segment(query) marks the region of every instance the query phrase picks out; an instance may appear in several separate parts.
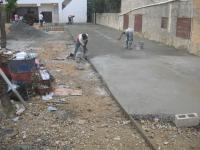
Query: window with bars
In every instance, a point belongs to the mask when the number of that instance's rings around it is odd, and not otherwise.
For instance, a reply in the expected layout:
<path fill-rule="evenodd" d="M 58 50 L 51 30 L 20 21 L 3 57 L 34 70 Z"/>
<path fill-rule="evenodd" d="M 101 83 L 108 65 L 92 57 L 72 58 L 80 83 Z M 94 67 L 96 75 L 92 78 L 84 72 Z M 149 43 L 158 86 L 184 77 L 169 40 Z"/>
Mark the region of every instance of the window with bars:
<path fill-rule="evenodd" d="M 191 37 L 191 18 L 177 18 L 176 32 L 176 36 L 182 38 L 186 39 L 190 39 Z"/>
<path fill-rule="evenodd" d="M 161 20 L 161 28 L 166 29 L 168 28 L 168 17 L 162 17 Z"/>

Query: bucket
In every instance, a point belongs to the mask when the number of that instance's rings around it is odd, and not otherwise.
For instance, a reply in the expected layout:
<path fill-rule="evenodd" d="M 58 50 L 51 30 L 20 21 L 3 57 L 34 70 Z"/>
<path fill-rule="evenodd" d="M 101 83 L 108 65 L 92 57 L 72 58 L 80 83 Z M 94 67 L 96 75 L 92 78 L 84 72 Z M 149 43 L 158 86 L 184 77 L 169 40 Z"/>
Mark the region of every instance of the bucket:
<path fill-rule="evenodd" d="M 135 48 L 136 50 L 140 50 L 144 49 L 144 42 L 141 41 L 135 44 Z"/>

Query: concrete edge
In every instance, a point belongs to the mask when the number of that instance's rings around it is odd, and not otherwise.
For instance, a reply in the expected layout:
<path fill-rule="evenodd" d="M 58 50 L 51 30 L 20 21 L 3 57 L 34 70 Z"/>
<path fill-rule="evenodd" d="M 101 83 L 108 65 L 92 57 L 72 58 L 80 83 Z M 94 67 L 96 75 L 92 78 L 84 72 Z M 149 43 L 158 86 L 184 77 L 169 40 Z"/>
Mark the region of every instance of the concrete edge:
<path fill-rule="evenodd" d="M 131 122 L 131 124 L 133 127 L 134 125 L 137 131 L 145 141 L 148 147 L 149 147 L 153 150 L 157 150 L 157 148 L 156 144 L 154 144 L 152 140 L 151 140 L 146 136 L 145 132 L 140 126 L 133 118 L 122 106 L 116 98 L 112 93 L 109 88 L 107 84 L 104 80 L 103 78 L 97 70 L 93 64 L 90 60 L 91 59 L 87 59 L 88 63 L 90 64 L 92 68 L 99 76 L 99 78 L 103 84 L 109 94 L 114 101 L 116 102 L 123 112 L 126 118 L 130 120 Z M 64 31 L 67 31 L 70 35 L 72 41 L 74 38 L 72 34 L 69 29 L 68 27 L 67 30 Z"/>
<path fill-rule="evenodd" d="M 134 119 L 122 106 L 116 98 L 112 93 L 109 88 L 107 84 L 104 80 L 103 78 L 96 69 L 95 67 L 90 60 L 89 58 L 88 61 L 90 65 L 91 65 L 93 70 L 99 75 L 99 78 L 103 84 L 107 91 L 111 97 L 119 106 L 123 112 L 126 118 L 130 120 L 132 125 L 135 126 L 135 127 L 138 132 L 142 137 L 145 141 L 148 146 L 153 150 L 157 150 L 157 147 L 155 143 L 146 136 L 145 132 L 140 126 Z"/>

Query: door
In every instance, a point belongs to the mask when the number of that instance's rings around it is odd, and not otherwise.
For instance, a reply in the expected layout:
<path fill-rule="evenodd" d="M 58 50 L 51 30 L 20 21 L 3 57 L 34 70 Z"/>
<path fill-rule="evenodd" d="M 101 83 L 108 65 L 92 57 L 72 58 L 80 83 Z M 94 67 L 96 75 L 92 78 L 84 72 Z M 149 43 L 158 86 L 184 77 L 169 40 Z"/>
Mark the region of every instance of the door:
<path fill-rule="evenodd" d="M 123 29 L 127 29 L 129 25 L 129 15 L 127 14 L 126 13 L 123 17 Z"/>
<path fill-rule="evenodd" d="M 48 12 L 44 11 L 46 12 L 41 12 L 43 13 L 44 21 L 47 23 L 52 23 L 52 12 Z"/>
<path fill-rule="evenodd" d="M 142 15 L 140 14 L 138 14 L 136 15 L 135 16 L 134 29 L 136 32 L 142 32 Z"/>

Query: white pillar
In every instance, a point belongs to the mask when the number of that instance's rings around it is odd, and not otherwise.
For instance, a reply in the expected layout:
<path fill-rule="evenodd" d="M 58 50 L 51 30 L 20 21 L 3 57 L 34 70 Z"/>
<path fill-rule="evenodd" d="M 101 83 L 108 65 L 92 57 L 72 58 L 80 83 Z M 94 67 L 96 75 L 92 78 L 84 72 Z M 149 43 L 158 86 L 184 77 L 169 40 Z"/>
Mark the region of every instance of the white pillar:
<path fill-rule="evenodd" d="M 59 23 L 63 23 L 63 13 L 62 6 L 62 2 L 59 2 L 58 6 L 59 16 Z"/>

